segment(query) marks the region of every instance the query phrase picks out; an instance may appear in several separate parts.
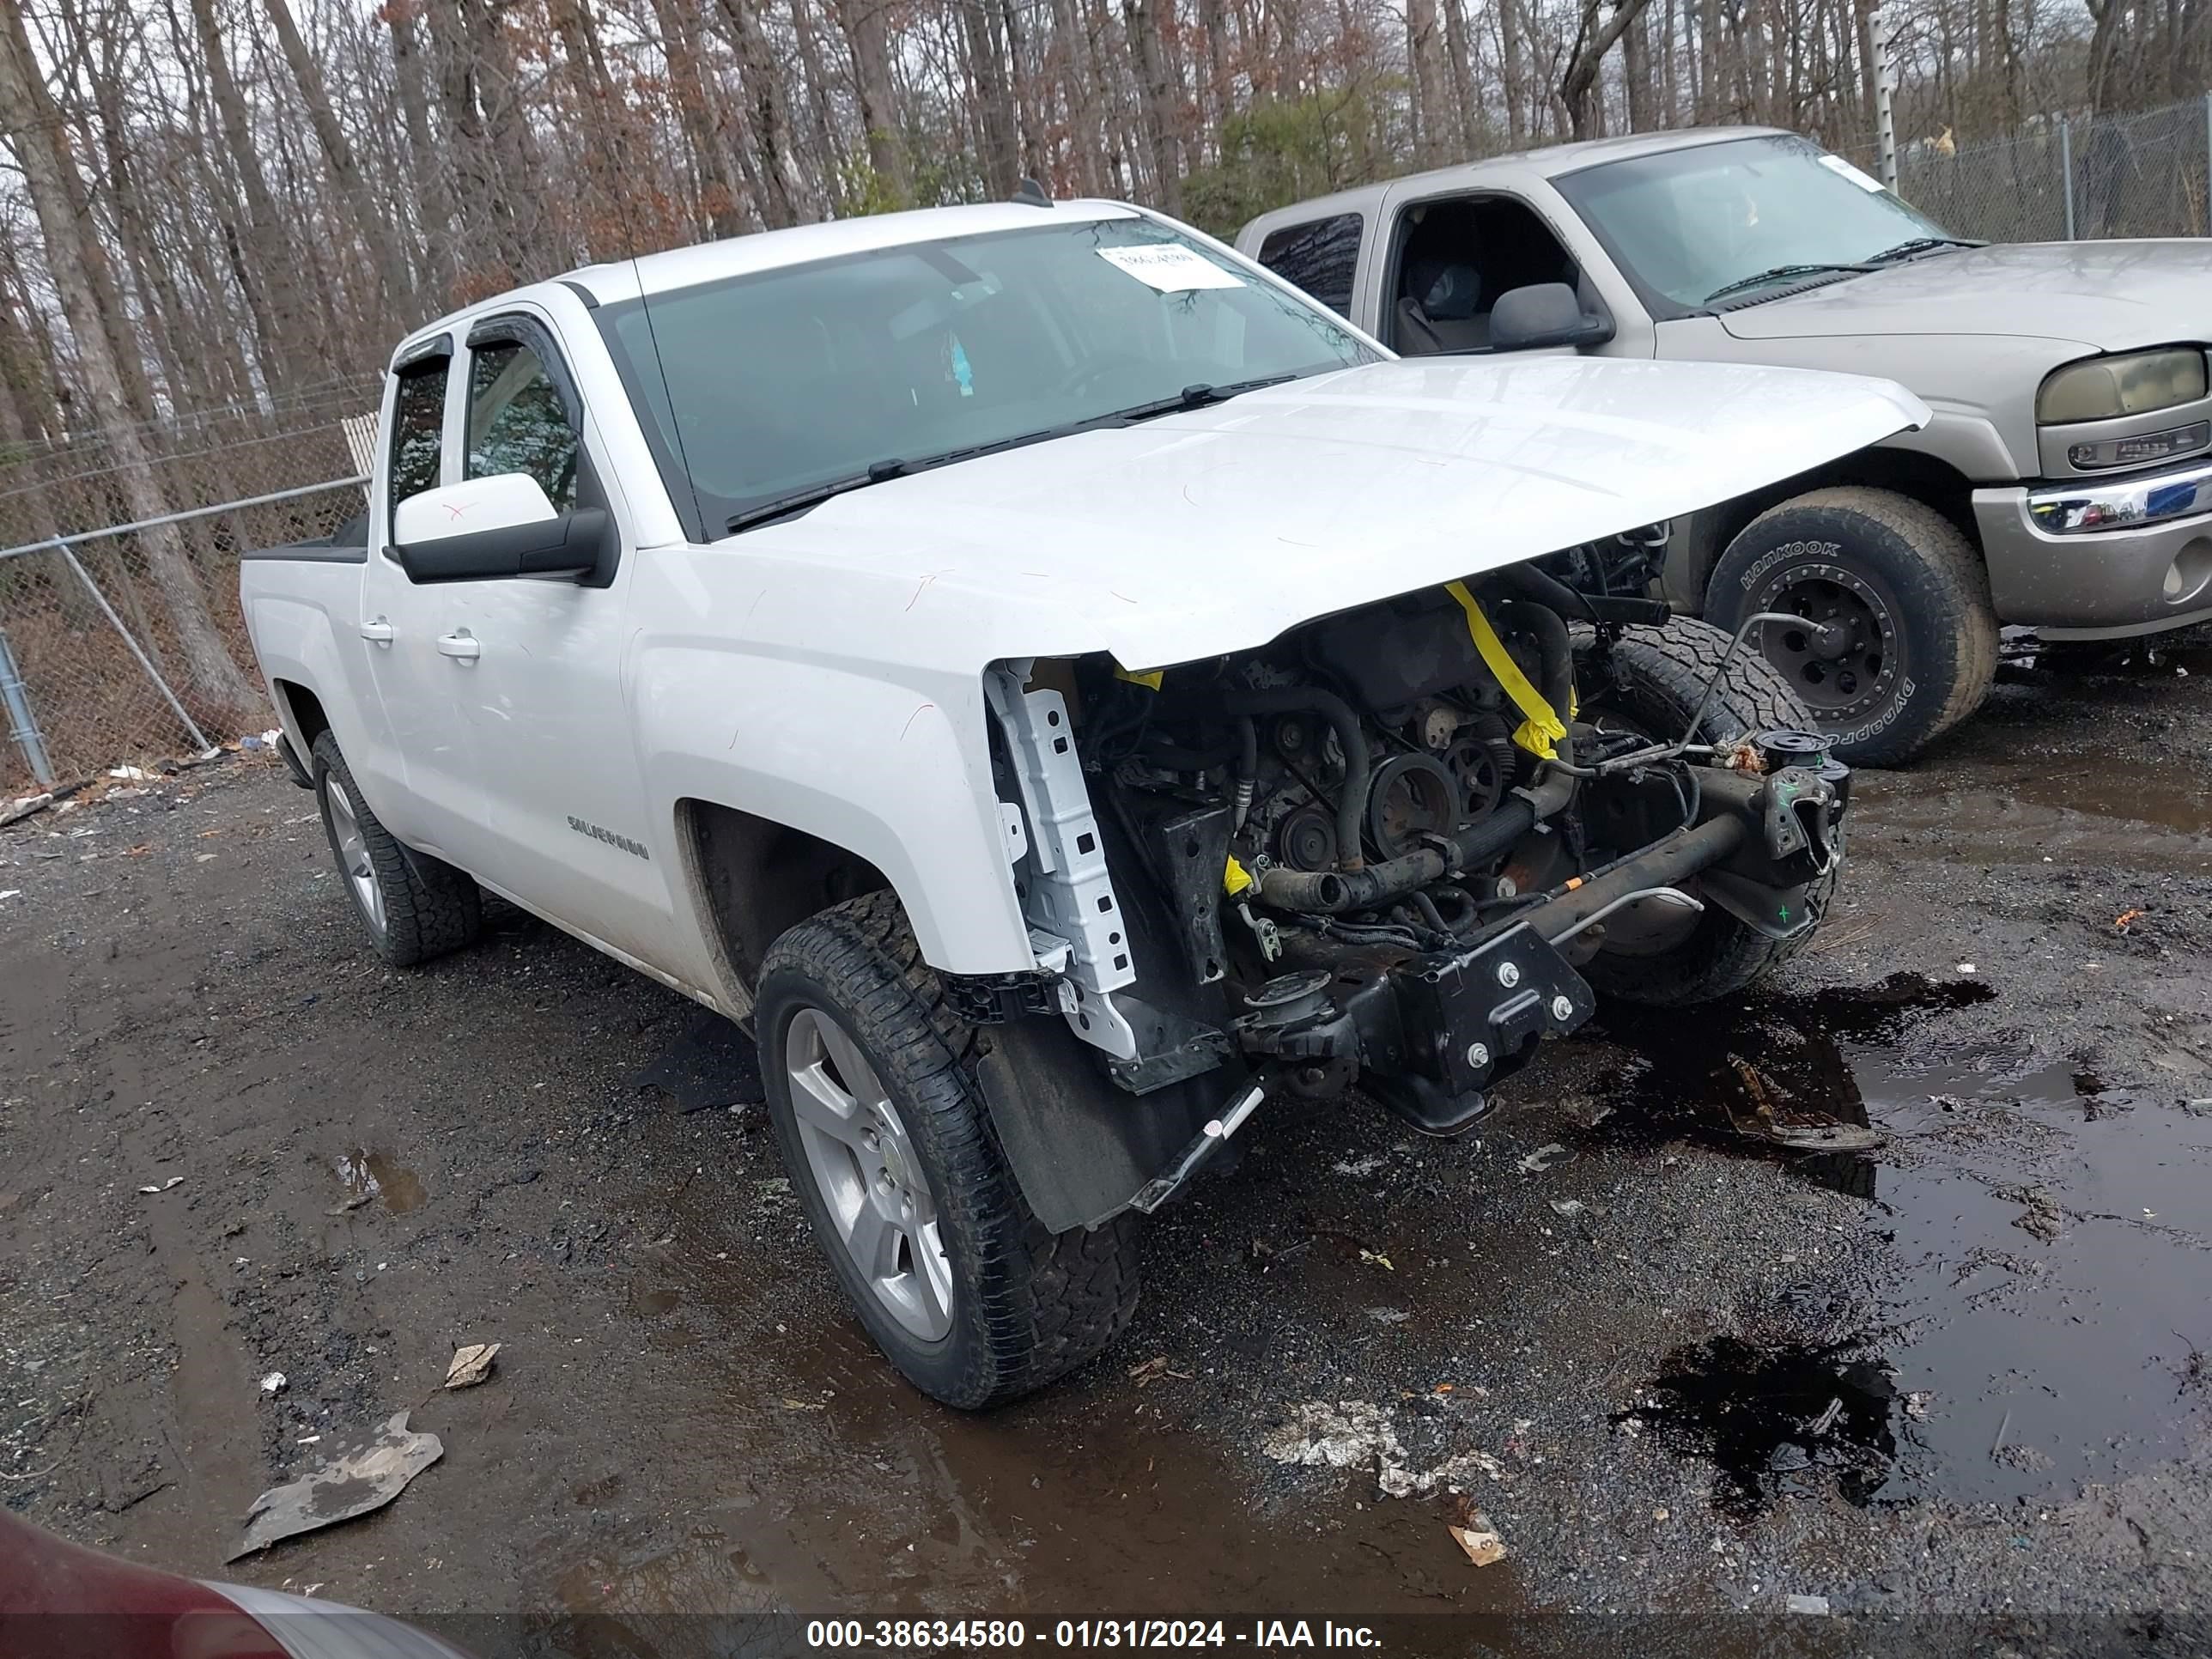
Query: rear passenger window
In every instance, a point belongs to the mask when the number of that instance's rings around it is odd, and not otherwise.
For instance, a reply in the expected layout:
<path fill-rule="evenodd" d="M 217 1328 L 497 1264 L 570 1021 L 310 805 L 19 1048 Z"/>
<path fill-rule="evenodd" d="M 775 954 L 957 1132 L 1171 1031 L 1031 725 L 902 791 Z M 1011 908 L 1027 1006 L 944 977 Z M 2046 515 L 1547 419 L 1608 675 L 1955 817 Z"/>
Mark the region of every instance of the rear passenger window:
<path fill-rule="evenodd" d="M 1355 273 L 1363 228 L 1363 215 L 1352 213 L 1278 229 L 1266 237 L 1256 257 L 1261 264 L 1342 316 L 1350 317 Z"/>
<path fill-rule="evenodd" d="M 442 428 L 450 357 L 440 356 L 405 367 L 398 372 L 392 418 L 388 507 L 394 510 L 404 500 L 440 484 Z"/>
<path fill-rule="evenodd" d="M 497 342 L 474 349 L 471 371 L 465 477 L 473 478 L 522 472 L 540 483 L 556 512 L 574 507 L 580 442 L 557 386 L 535 351 L 518 342 Z"/>

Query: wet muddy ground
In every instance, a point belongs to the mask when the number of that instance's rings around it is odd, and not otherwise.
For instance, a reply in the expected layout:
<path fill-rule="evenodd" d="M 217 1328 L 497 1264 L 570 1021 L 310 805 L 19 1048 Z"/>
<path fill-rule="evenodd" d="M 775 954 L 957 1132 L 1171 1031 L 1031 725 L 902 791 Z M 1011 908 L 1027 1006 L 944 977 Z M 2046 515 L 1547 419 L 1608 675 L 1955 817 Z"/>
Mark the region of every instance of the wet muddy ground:
<path fill-rule="evenodd" d="M 1515 1081 L 1504 1109 L 1461 1141 L 1420 1141 L 1371 1109 L 1273 1105 L 1254 1121 L 1242 1159 L 1152 1228 L 1145 1304 L 1121 1348 L 1042 1398 L 983 1419 L 947 1413 L 908 1392 L 844 1316 L 776 1161 L 744 1039 L 677 997 L 509 911 L 479 948 L 416 975 L 385 972 L 359 940 L 306 797 L 273 769 L 233 763 L 0 834 L 0 1501 L 66 1534 L 173 1567 L 405 1612 L 527 1614 L 497 1639 L 548 1654 L 737 1652 L 744 1628 L 689 1616 L 783 1607 L 890 1615 L 1403 1615 L 1437 1648 L 1548 1650 L 1543 1613 L 1665 1614 L 1665 1639 L 1723 1652 L 1835 1651 L 1786 1598 L 1823 1597 L 1832 1615 L 1887 1614 L 1940 1650 L 1957 1618 L 2061 1617 L 2059 1650 L 2197 1650 L 2212 1503 L 2212 647 L 2076 653 L 2008 670 L 1989 708 L 1909 773 L 1861 775 L 1846 900 L 1816 945 L 1761 1000 L 1662 1018 L 1618 1010 Z M 446 1454 L 385 1511 L 223 1566 L 254 1497 L 401 1408 Z M 1871 1153 L 1791 1151 L 1762 1136 L 1837 1121 L 1887 1136 Z M 491 1381 L 461 1393 L 439 1388 L 455 1346 L 502 1343 Z M 1475 1568 L 1445 1526 L 1480 1513 L 1508 1554 Z"/>

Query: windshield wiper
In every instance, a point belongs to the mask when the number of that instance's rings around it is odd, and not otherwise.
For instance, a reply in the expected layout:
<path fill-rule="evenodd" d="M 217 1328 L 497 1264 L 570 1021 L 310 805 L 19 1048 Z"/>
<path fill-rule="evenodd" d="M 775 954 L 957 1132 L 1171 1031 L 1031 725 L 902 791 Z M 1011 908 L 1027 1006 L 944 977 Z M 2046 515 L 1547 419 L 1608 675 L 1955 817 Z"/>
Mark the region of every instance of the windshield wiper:
<path fill-rule="evenodd" d="M 1704 302 L 1709 305 L 1724 297 L 1765 283 L 1800 276 L 1829 274 L 1864 274 L 1875 267 L 1869 264 L 1838 262 L 1794 264 L 1776 266 L 1725 284 L 1707 295 Z"/>
<path fill-rule="evenodd" d="M 1297 376 L 1286 373 L 1225 384 L 1196 384 L 1186 387 L 1176 396 L 1136 405 L 1078 423 L 1079 428 L 1097 425 L 1132 423 L 1163 416 L 1199 409 L 1224 402 L 1243 393 L 1288 382 Z"/>
<path fill-rule="evenodd" d="M 875 462 L 860 473 L 817 484 L 761 502 L 729 518 L 726 532 L 733 534 L 757 526 L 807 511 L 840 495 L 893 479 L 916 469 L 901 459 L 890 459 Z"/>
<path fill-rule="evenodd" d="M 1883 264 L 1911 258 L 1914 255 L 1942 248 L 1970 248 L 1987 246 L 1986 242 L 1944 235 L 1930 235 L 1909 240 L 1869 258 L 1869 264 Z"/>

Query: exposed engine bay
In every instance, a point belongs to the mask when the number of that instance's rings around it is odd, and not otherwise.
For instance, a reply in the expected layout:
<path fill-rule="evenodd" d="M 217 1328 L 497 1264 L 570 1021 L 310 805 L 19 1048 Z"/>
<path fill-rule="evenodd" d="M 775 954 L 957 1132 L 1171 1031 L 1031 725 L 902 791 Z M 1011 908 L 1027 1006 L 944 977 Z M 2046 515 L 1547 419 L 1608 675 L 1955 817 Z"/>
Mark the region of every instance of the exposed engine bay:
<path fill-rule="evenodd" d="M 1538 1040 L 1586 1021 L 1601 988 L 1632 995 L 1729 950 L 1747 963 L 1816 926 L 1840 854 L 1850 776 L 1819 738 L 1787 727 L 1752 730 L 1730 686 L 1757 654 L 1640 595 L 1650 533 L 1319 619 L 1249 653 L 1139 673 L 1101 657 L 1024 664 L 992 684 L 1003 805 L 1018 842 L 1015 875 L 1043 969 L 1034 982 L 960 987 L 970 1018 L 1001 1018 L 1054 1007 L 1136 1096 L 1221 1067 L 1262 1067 L 1270 1084 L 1320 1096 L 1360 1085 L 1424 1131 L 1455 1133 L 1483 1114 L 1490 1086 L 1528 1060 Z M 1687 666 L 1640 644 L 1659 637 Z"/>

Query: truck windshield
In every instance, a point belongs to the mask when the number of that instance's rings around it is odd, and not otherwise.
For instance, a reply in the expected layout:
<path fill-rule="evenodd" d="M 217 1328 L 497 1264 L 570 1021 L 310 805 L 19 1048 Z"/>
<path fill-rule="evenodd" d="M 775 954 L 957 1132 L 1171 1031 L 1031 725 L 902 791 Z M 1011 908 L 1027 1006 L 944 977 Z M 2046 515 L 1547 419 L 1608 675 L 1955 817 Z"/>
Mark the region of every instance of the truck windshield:
<path fill-rule="evenodd" d="M 1798 137 L 1777 135 L 1698 145 L 1592 167 L 1553 180 L 1632 279 L 1680 312 L 1700 310 L 1722 299 L 1754 300 L 1807 276 L 1853 274 L 1881 263 L 1959 242 L 1853 166 Z"/>
<path fill-rule="evenodd" d="M 599 309 L 602 330 L 649 431 L 673 498 L 693 498 L 708 538 L 807 505 L 827 485 L 854 487 L 984 450 L 1213 400 L 1238 388 L 1372 362 L 1379 356 L 1327 313 L 1163 225 L 1137 218 L 1042 222 L 1037 228 L 908 245 L 706 283 Z"/>

